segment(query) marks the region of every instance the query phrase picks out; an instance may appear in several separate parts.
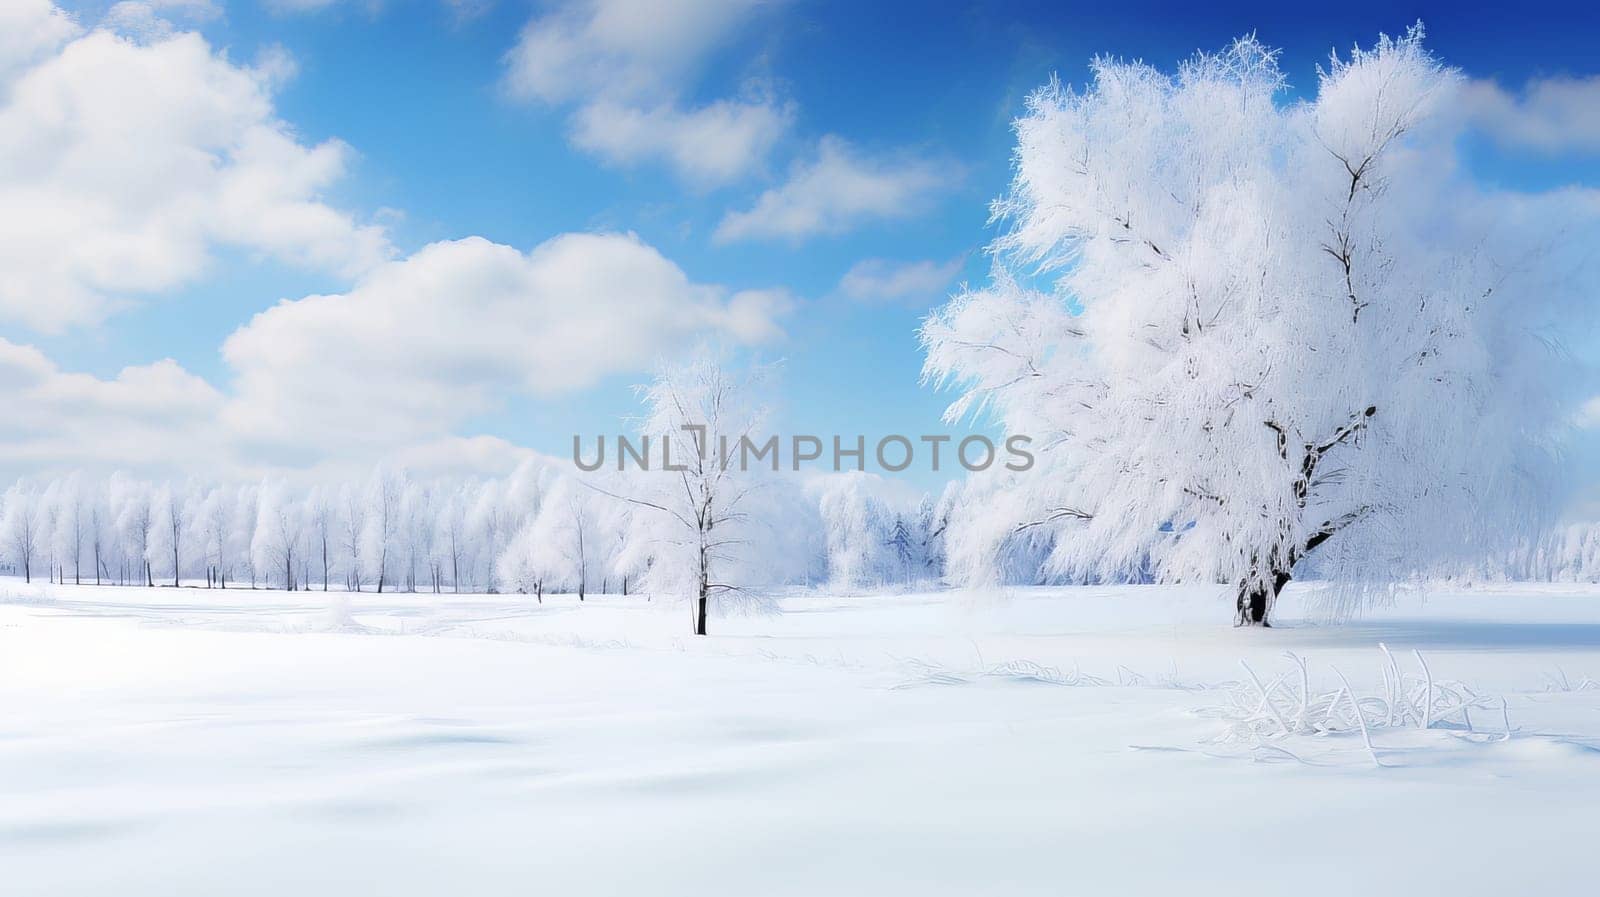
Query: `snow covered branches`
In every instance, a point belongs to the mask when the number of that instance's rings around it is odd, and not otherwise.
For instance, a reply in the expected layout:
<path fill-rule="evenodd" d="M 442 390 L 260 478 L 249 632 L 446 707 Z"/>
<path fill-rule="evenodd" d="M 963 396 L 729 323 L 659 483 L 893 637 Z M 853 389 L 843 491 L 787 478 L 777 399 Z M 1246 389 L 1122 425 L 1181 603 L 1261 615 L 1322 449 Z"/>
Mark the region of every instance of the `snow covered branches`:
<path fill-rule="evenodd" d="M 957 390 L 949 417 L 992 412 L 1009 431 L 1032 434 L 1038 461 L 1033 471 L 976 476 L 949 529 L 949 560 L 956 579 L 990 577 L 1019 538 L 1046 549 L 1045 574 L 1072 578 L 1223 582 L 1234 586 L 1239 624 L 1265 624 L 1278 591 L 1308 564 L 1341 583 L 1332 611 L 1343 615 L 1393 579 L 1497 550 L 1535 526 L 1568 413 L 1551 326 L 1561 308 L 1585 295 L 1557 235 L 1579 214 L 1557 197 L 1486 195 L 1455 174 L 1455 120 L 1443 114 L 1462 79 L 1426 52 L 1420 27 L 1331 61 L 1311 100 L 1285 104 L 1276 54 L 1252 37 L 1165 71 L 1102 57 L 1082 92 L 1053 82 L 1035 94 L 1017 125 L 1016 181 L 993 213 L 1010 227 L 995 243 L 992 282 L 958 296 L 924 324 L 925 379 Z"/>
<path fill-rule="evenodd" d="M 784 546 L 775 536 L 784 513 L 770 505 L 784 496 L 761 471 L 718 463 L 719 448 L 755 440 L 766 415 L 757 398 L 759 370 L 748 381 L 737 377 L 704 352 L 685 365 L 665 368 L 642 394 L 648 413 L 640 432 L 668 441 L 666 456 L 683 460 L 676 468 L 637 472 L 614 488 L 599 484 L 592 487 L 633 508 L 628 537 L 650 590 L 689 600 L 693 634 L 705 636 L 711 603 L 748 603 L 757 599 L 750 587 L 784 580 L 776 572 L 795 566 L 795 545 Z"/>

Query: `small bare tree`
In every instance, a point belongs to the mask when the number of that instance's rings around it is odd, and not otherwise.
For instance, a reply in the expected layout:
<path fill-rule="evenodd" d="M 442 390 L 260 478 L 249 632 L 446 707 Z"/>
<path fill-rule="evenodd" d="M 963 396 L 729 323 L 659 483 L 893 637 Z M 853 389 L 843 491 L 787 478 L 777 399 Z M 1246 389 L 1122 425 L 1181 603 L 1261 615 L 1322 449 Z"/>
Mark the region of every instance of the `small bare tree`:
<path fill-rule="evenodd" d="M 697 360 L 683 367 L 665 369 L 642 394 L 649 412 L 641 430 L 642 438 L 658 441 L 660 468 L 635 472 L 616 490 L 593 483 L 591 487 L 635 507 L 628 538 L 648 543 L 647 589 L 688 597 L 692 606 L 692 634 L 706 636 L 711 603 L 726 598 L 753 596 L 738 580 L 750 558 L 753 496 L 763 483 L 743 467 L 738 456 L 741 441 L 751 441 L 765 414 L 750 403 L 750 383 L 736 381 L 715 361 L 704 354 Z"/>

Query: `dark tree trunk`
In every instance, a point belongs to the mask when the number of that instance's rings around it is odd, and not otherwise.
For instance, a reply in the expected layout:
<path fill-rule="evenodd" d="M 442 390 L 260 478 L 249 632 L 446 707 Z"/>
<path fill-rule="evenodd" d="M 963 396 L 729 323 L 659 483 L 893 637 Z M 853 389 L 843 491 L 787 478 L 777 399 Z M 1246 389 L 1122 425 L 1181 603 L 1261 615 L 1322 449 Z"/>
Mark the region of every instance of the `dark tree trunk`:
<path fill-rule="evenodd" d="M 1273 571 L 1264 582 L 1251 583 L 1247 582 L 1239 584 L 1236 602 L 1235 626 L 1259 626 L 1270 629 L 1270 614 L 1277 597 L 1292 579 L 1292 574 L 1286 571 Z"/>

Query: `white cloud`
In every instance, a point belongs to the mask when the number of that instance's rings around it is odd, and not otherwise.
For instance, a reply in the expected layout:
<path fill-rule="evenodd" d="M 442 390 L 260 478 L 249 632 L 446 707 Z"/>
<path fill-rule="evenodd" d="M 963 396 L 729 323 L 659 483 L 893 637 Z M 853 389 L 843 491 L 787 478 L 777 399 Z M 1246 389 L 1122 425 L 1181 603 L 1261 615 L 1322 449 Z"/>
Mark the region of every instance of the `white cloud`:
<path fill-rule="evenodd" d="M 759 167 L 793 118 L 792 107 L 769 94 L 726 99 L 696 106 L 680 99 L 709 53 L 732 37 L 766 3 L 750 0 L 576 0 L 528 22 L 506 59 L 505 87 L 514 97 L 553 105 L 574 104 L 572 143 L 614 164 L 632 164 L 661 159 L 689 182 L 703 187 L 729 182 Z"/>
<path fill-rule="evenodd" d="M 266 5 L 276 11 L 286 13 L 295 13 L 318 12 L 344 2 L 344 0 L 266 0 Z"/>
<path fill-rule="evenodd" d="M 435 244 L 372 271 L 347 292 L 282 302 L 233 332 L 222 348 L 233 379 L 222 391 L 170 360 L 127 367 L 110 380 L 62 370 L 38 349 L 0 338 L 0 390 L 8 399 L 0 424 L 0 477 L 75 468 L 126 469 L 152 475 L 257 476 L 267 472 L 357 470 L 381 460 L 420 471 L 502 473 L 533 454 L 498 436 L 459 433 L 466 421 L 513 396 L 546 397 L 582 389 L 609 375 L 642 374 L 658 361 L 706 339 L 751 346 L 782 337 L 779 321 L 792 302 L 784 290 L 736 290 L 692 281 L 677 265 L 631 234 L 565 234 L 525 252 L 477 238 Z"/>
<path fill-rule="evenodd" d="M 266 7 L 279 14 L 308 14 L 322 12 L 336 7 L 349 6 L 373 16 L 380 14 L 390 5 L 390 0 L 264 0 Z M 439 0 L 442 4 L 463 19 L 470 18 L 484 12 L 493 5 L 494 0 Z M 189 0 L 176 0 L 176 2 L 189 2 Z"/>
<path fill-rule="evenodd" d="M 506 85 L 515 95 L 555 103 L 600 96 L 666 99 L 678 90 L 708 52 L 728 38 L 762 4 L 757 0 L 579 0 L 560 4 L 556 10 L 527 23 L 515 47 L 507 55 Z"/>
<path fill-rule="evenodd" d="M 1529 80 L 1519 92 L 1513 93 L 1491 81 L 1471 81 L 1462 90 L 1462 106 L 1470 124 L 1503 145 L 1547 152 L 1600 152 L 1600 75 L 1583 78 L 1560 77 Z"/>
<path fill-rule="evenodd" d="M 686 112 L 671 105 L 644 108 L 602 100 L 582 107 L 574 116 L 572 142 L 614 164 L 635 164 L 653 158 L 665 159 L 686 180 L 702 187 L 733 181 L 759 164 L 793 121 L 792 109 L 766 100 L 723 100 Z"/>
<path fill-rule="evenodd" d="M 525 462 L 536 461 L 552 462 L 558 460 L 494 436 L 481 435 L 468 437 L 449 436 L 403 448 L 383 458 L 384 465 L 405 470 L 420 477 L 475 476 L 505 476 Z M 364 466 L 354 468 L 353 473 L 365 473 Z"/>
<path fill-rule="evenodd" d="M 931 260 L 900 262 L 882 259 L 867 259 L 853 265 L 840 281 L 839 288 L 844 295 L 854 299 L 871 302 L 894 301 L 910 301 L 920 305 L 945 298 L 945 292 L 964 265 L 966 260 L 963 255 L 943 263 Z"/>
<path fill-rule="evenodd" d="M 961 173 L 950 166 L 919 158 L 867 159 L 840 139 L 829 135 L 820 141 L 816 159 L 796 165 L 785 183 L 762 194 L 750 210 L 728 212 L 713 235 L 716 243 L 775 238 L 797 241 L 815 235 L 843 233 L 868 220 L 904 218 L 925 210 L 933 194 L 947 188 Z"/>
<path fill-rule="evenodd" d="M 14 74 L 0 97 L 0 317 L 48 331 L 94 322 L 133 297 L 180 287 L 201 277 L 217 247 L 239 247 L 315 268 L 353 276 L 388 257 L 391 248 L 381 228 L 362 225 L 321 198 L 345 172 L 351 152 L 338 140 L 305 146 L 274 113 L 272 90 L 288 72 L 281 52 L 268 54 L 260 67 L 238 66 L 216 52 L 198 34 L 146 35 L 147 44 L 103 29 L 63 43 Z M 60 32 L 53 18 L 33 18 L 30 44 Z"/>
<path fill-rule="evenodd" d="M 1587 400 L 1581 405 L 1576 414 L 1573 422 L 1575 426 L 1581 429 L 1600 429 L 1600 396 L 1595 396 Z"/>
<path fill-rule="evenodd" d="M 120 0 L 107 11 L 99 26 L 145 42 L 169 36 L 177 32 L 176 22 L 198 23 L 214 20 L 222 16 L 222 9 L 210 0 Z"/>
<path fill-rule="evenodd" d="M 506 394 L 550 395 L 588 387 L 607 375 L 636 371 L 706 335 L 752 345 L 781 335 L 776 318 L 786 310 L 789 297 L 781 291 L 734 291 L 693 282 L 672 262 L 631 234 L 566 234 L 526 252 L 478 238 L 432 244 L 409 258 L 379 267 L 347 293 L 288 301 L 260 314 L 226 340 L 222 354 L 236 374 L 236 389 L 223 421 L 248 441 L 277 450 L 313 439 L 371 448 L 409 443 L 447 433 L 467 417 L 490 409 Z"/>
<path fill-rule="evenodd" d="M 3 96 L 6 86 L 16 73 L 56 51 L 63 45 L 79 34 L 81 30 L 71 17 L 48 0 L 8 0 L 0 6 L 0 96 Z"/>
<path fill-rule="evenodd" d="M 177 473 L 194 469 L 195 463 L 210 464 L 223 457 L 222 438 L 214 423 L 224 398 L 205 381 L 189 373 L 170 360 L 123 368 L 114 379 L 100 379 L 86 374 L 63 372 L 35 347 L 16 344 L 0 336 L 0 387 L 7 397 L 5 414 L 0 422 L 0 472 L 122 467 Z"/>

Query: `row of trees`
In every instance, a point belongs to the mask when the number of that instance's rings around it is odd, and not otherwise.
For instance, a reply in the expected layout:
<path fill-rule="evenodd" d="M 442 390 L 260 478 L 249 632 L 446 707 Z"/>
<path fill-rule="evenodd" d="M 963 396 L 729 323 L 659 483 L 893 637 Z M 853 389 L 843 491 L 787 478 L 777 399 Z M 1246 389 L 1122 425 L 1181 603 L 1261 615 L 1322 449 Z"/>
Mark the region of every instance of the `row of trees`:
<path fill-rule="evenodd" d="M 80 473 L 41 482 L 18 480 L 0 496 L 0 560 L 19 577 L 71 584 L 449 592 L 522 592 L 537 596 L 547 590 L 627 593 L 652 562 L 649 528 L 638 523 L 651 515 L 614 481 L 589 482 L 546 464 L 528 462 L 504 479 L 422 481 L 401 470 L 378 469 L 363 481 L 295 488 L 280 479 L 237 485 L 198 482 L 150 482 L 118 474 L 98 479 Z M 794 551 L 806 559 L 786 579 L 864 589 L 937 580 L 941 565 L 939 520 L 933 500 L 909 508 L 889 499 L 881 479 L 854 472 L 800 483 L 787 503 L 795 519 L 760 521 L 795 536 Z"/>
<path fill-rule="evenodd" d="M 530 460 L 505 479 L 423 480 L 381 467 L 363 481 L 294 487 L 279 479 L 250 484 L 148 482 L 120 474 L 99 480 L 79 473 L 41 483 L 17 481 L 0 498 L 0 560 L 30 582 L 41 570 L 55 583 L 428 592 L 513 591 L 541 598 L 547 589 L 575 594 L 644 592 L 690 600 L 696 634 L 704 634 L 711 605 L 758 601 L 758 587 L 826 581 L 843 588 L 885 588 L 939 579 L 948 503 L 898 501 L 882 478 L 857 472 L 805 479 L 721 465 L 711 447 L 755 435 L 764 420 L 756 384 L 734 378 L 713 360 L 706 358 L 663 373 L 645 396 L 650 413 L 640 432 L 675 441 L 671 457 L 693 460 L 682 470 L 581 473 L 574 467 Z"/>

